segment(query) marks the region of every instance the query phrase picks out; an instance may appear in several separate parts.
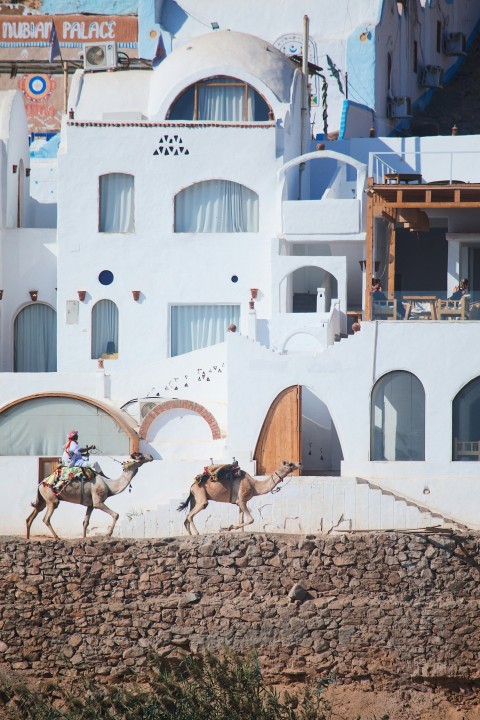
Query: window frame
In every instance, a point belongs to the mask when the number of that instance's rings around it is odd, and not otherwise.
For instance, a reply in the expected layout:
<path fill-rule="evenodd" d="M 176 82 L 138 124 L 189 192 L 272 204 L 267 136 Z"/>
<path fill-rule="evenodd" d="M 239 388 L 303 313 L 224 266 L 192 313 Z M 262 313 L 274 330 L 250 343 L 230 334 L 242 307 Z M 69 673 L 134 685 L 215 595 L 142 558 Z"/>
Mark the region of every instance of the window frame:
<path fill-rule="evenodd" d="M 112 171 L 110 172 L 105 172 L 98 175 L 98 206 L 97 229 L 97 233 L 104 235 L 113 235 L 117 234 L 122 235 L 133 235 L 135 232 L 136 208 L 135 201 L 135 176 L 132 172 L 118 171 Z M 108 177 L 118 175 L 130 177 L 132 181 L 132 201 L 133 221 L 131 230 L 106 230 L 101 228 L 102 216 L 102 179 Z"/>
<path fill-rule="evenodd" d="M 193 117 L 191 120 L 183 119 L 186 122 L 228 122 L 224 121 L 207 120 L 198 118 L 199 106 L 199 87 L 207 85 L 210 87 L 244 87 L 243 102 L 243 116 L 242 120 L 229 122 L 249 123 L 268 122 L 261 120 L 248 120 L 248 95 L 250 89 L 260 97 L 265 103 L 267 107 L 268 121 L 273 121 L 275 118 L 271 105 L 262 94 L 253 86 L 246 82 L 231 76 L 213 76 L 209 78 L 204 78 L 193 83 L 183 90 L 180 94 L 176 96 L 169 108 L 166 119 L 170 121 L 172 111 L 180 99 L 193 88 L 194 95 L 193 100 Z M 222 79 L 235 81 L 233 82 L 221 82 Z M 182 122 L 182 118 L 177 120 Z"/>

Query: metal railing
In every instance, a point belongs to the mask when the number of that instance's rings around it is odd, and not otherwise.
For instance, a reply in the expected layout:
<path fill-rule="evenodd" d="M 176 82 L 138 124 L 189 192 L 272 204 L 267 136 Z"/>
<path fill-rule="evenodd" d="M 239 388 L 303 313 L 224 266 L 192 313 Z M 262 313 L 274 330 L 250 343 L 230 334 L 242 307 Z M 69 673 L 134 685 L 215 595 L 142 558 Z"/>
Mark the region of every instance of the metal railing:
<path fill-rule="evenodd" d="M 397 173 L 420 174 L 425 182 L 445 182 L 451 184 L 458 182 L 465 183 L 480 183 L 480 151 L 410 151 L 406 150 L 401 152 L 394 151 L 375 153 L 369 153 L 368 177 L 373 177 L 375 184 L 383 184 L 385 175 Z"/>

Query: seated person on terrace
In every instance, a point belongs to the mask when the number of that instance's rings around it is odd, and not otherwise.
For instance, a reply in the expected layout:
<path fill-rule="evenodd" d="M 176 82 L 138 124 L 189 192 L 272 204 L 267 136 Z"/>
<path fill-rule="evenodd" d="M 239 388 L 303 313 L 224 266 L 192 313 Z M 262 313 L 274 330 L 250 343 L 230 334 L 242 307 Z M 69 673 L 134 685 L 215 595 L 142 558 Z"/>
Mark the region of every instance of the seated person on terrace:
<path fill-rule="evenodd" d="M 373 308 L 379 310 L 384 313 L 386 305 L 378 306 L 375 308 L 376 303 L 380 301 L 386 302 L 388 299 L 384 293 L 382 284 L 379 279 L 372 279 L 372 294 Z M 397 315 L 403 319 L 405 315 L 405 308 L 401 302 L 397 302 Z"/>
<path fill-rule="evenodd" d="M 447 299 L 452 300 L 460 300 L 464 296 L 468 297 L 469 291 L 469 280 L 465 278 L 460 281 L 459 285 L 455 287 L 452 295 Z"/>

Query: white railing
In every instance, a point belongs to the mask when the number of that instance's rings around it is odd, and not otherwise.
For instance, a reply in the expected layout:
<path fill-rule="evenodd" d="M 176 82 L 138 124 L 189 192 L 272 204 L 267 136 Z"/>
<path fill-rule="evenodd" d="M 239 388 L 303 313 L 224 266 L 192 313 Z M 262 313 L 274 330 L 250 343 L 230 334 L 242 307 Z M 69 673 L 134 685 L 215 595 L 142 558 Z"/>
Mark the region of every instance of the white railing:
<path fill-rule="evenodd" d="M 368 175 L 373 178 L 375 184 L 383 184 L 385 174 L 397 173 L 420 174 L 425 182 L 443 181 L 451 184 L 457 181 L 473 183 L 480 183 L 480 151 L 467 151 L 443 152 L 427 151 L 423 152 L 406 150 L 401 152 L 390 152 L 370 153 L 369 158 Z"/>

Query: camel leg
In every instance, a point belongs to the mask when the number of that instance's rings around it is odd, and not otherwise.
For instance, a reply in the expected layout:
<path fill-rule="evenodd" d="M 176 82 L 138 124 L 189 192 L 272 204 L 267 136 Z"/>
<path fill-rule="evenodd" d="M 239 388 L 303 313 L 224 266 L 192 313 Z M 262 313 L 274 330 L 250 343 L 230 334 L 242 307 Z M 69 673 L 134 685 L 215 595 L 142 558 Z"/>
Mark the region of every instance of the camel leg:
<path fill-rule="evenodd" d="M 243 530 L 246 525 L 253 524 L 254 520 L 245 502 L 238 500 L 237 504 L 239 508 L 239 522 L 236 526 L 232 526 L 228 529 L 233 530 Z M 243 519 L 246 515 L 246 521 Z"/>
<path fill-rule="evenodd" d="M 44 509 L 46 505 L 45 501 L 41 495 L 37 492 L 37 499 L 33 505 L 33 509 L 31 513 L 26 520 L 26 528 L 27 532 L 26 534 L 26 538 L 29 539 L 31 526 L 33 522 L 39 513 Z"/>
<path fill-rule="evenodd" d="M 50 520 L 59 503 L 58 499 L 56 502 L 51 502 L 47 503 L 47 511 L 43 519 L 43 523 L 44 522 L 51 532 L 55 539 L 60 539 L 54 530 L 50 522 Z"/>
<path fill-rule="evenodd" d="M 86 514 L 83 523 L 83 537 L 85 538 L 87 533 L 87 529 L 89 524 L 90 518 L 93 511 L 93 506 L 89 506 L 88 508 L 87 506 Z"/>
<path fill-rule="evenodd" d="M 184 523 L 188 533 L 191 535 L 200 535 L 193 521 L 193 517 L 208 506 L 207 494 L 203 487 L 197 486 L 191 490 L 195 501 L 194 506 L 187 516 Z"/>
<path fill-rule="evenodd" d="M 98 509 L 104 511 L 112 517 L 113 521 L 107 533 L 107 536 L 111 536 L 113 532 L 116 523 L 119 517 L 119 514 L 112 510 L 102 502 L 97 502 L 91 509 Z M 88 507 L 87 512 L 88 514 Z"/>

